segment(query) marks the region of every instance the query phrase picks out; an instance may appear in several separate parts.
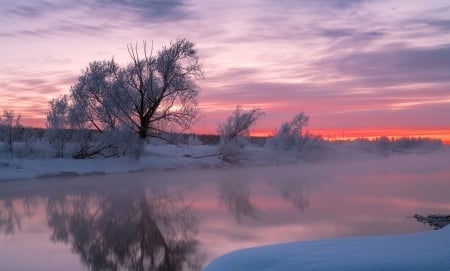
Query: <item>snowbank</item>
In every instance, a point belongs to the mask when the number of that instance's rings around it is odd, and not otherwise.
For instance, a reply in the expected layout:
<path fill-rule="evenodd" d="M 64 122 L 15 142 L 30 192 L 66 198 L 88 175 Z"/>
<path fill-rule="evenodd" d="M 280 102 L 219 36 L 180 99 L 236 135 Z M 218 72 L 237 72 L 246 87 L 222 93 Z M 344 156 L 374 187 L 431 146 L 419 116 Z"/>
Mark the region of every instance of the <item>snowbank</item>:
<path fill-rule="evenodd" d="M 170 170 L 182 168 L 196 169 L 201 168 L 215 168 L 227 166 L 259 166 L 280 165 L 302 163 L 306 161 L 336 162 L 340 160 L 350 161 L 355 160 L 379 159 L 387 157 L 371 152 L 367 153 L 344 145 L 330 145 L 326 148 L 320 148 L 312 152 L 303 153 L 293 152 L 287 152 L 255 146 L 247 146 L 238 152 L 235 161 L 229 161 L 219 154 L 219 145 L 192 145 L 186 146 L 164 145 L 147 145 L 143 155 L 139 160 L 130 157 L 83 159 L 62 158 L 22 159 L 0 159 L 0 181 L 5 180 L 58 176 L 70 176 L 117 173 L 151 170 Z M 444 148 L 440 151 L 430 151 L 407 154 L 412 156 L 430 153 L 440 154 L 450 161 L 450 148 Z"/>
<path fill-rule="evenodd" d="M 446 271 L 450 270 L 450 227 L 448 226 L 440 230 L 411 234 L 393 236 L 361 237 L 343 238 L 282 244 L 259 247 L 235 251 L 220 257 L 208 265 L 203 271 L 257 271 L 281 271 L 296 270 L 309 271 L 318 270 L 322 271 L 353 270 L 381 270 L 385 271 L 392 270 L 405 270 L 409 271 L 422 270 Z"/>
<path fill-rule="evenodd" d="M 218 151 L 216 146 L 193 146 L 179 147 L 172 145 L 149 145 L 141 159 L 137 160 L 133 158 L 125 157 L 116 158 L 76 159 L 66 158 L 62 159 L 58 158 L 46 159 L 8 159 L 0 160 L 0 181 L 6 180 L 59 176 L 69 176 L 120 173 L 150 170 L 168 170 L 182 168 L 208 168 L 219 167 L 224 164 L 220 157 L 214 154 Z"/>

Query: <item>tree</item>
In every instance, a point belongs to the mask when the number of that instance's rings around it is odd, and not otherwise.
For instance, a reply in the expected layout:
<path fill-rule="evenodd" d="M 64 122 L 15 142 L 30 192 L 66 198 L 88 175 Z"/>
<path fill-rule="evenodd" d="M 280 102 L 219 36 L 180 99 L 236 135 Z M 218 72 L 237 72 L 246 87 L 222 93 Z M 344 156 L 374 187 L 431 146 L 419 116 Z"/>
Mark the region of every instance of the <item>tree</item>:
<path fill-rule="evenodd" d="M 220 134 L 221 138 L 224 143 L 228 143 L 232 141 L 236 141 L 237 139 L 249 136 L 251 127 L 255 125 L 257 120 L 265 114 L 258 108 L 244 111 L 239 104 L 235 109 L 230 117 L 226 121 L 218 123 L 218 133 Z"/>
<path fill-rule="evenodd" d="M 49 103 L 50 110 L 47 114 L 47 136 L 51 145 L 57 150 L 56 157 L 64 158 L 64 147 L 66 134 L 66 130 L 69 124 L 68 119 L 68 111 L 69 107 L 67 94 L 54 99 L 52 99 Z"/>
<path fill-rule="evenodd" d="M 70 117 L 72 124 L 95 129 L 102 133 L 106 130 L 121 127 L 129 127 L 142 139 L 149 137 L 160 137 L 165 131 L 165 123 L 175 124 L 184 129 L 188 129 L 197 115 L 197 98 L 199 91 L 194 80 L 201 78 L 202 74 L 197 53 L 192 42 L 182 38 L 167 47 L 163 47 L 154 57 L 152 51 L 148 54 L 145 41 L 141 55 L 137 45 L 127 45 L 131 61 L 126 67 L 120 67 L 113 61 L 92 62 L 80 77 L 77 83 L 71 88 L 71 95 L 73 102 Z"/>
<path fill-rule="evenodd" d="M 289 150 L 294 148 L 301 152 L 303 146 L 309 137 L 305 132 L 304 129 L 309 123 L 309 116 L 302 112 L 293 117 L 293 118 L 290 122 L 286 122 L 282 124 L 280 128 L 275 135 L 271 140 L 269 144 L 276 148 L 284 150 Z"/>
<path fill-rule="evenodd" d="M 16 138 L 17 133 L 20 126 L 20 121 L 21 115 L 11 110 L 5 110 L 3 115 L 4 119 L 0 119 L 0 124 L 3 126 L 6 142 L 8 154 L 9 152 L 12 156 L 14 142 Z"/>

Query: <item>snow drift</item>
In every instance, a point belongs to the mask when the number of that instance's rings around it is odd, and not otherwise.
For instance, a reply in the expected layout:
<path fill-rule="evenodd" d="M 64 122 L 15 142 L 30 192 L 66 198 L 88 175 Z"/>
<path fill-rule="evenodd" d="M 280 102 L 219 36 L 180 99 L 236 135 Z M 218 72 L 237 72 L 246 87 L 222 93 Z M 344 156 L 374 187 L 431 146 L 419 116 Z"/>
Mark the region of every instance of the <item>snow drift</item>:
<path fill-rule="evenodd" d="M 450 226 L 439 230 L 419 233 L 393 236 L 361 237 L 343 238 L 282 244 L 259 247 L 235 251 L 218 258 L 208 265 L 203 271 L 248 271 L 252 270 L 265 271 L 299 270 L 308 271 L 318 270 L 322 271 L 351 270 L 403 270 L 414 271 L 423 270 L 446 271 L 450 269 Z"/>

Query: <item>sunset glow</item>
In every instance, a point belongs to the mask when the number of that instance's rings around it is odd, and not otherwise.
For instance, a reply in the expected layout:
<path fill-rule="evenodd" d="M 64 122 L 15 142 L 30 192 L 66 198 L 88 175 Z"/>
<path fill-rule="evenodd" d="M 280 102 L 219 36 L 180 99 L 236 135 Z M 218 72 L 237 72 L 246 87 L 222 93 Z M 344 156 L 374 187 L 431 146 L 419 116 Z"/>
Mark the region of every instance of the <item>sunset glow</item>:
<path fill-rule="evenodd" d="M 21 114 L 23 125 L 44 127 L 49 100 L 63 94 L 67 94 L 81 72 L 91 61 L 114 59 L 123 66 L 129 61 L 126 45 L 147 40 L 156 50 L 179 38 L 186 38 L 196 43 L 205 78 L 197 82 L 201 90 L 199 97 L 201 117 L 191 130 L 197 133 L 216 133 L 217 122 L 224 120 L 239 103 L 245 109 L 258 107 L 265 112 L 252 135 L 263 136 L 270 135 L 296 114 L 303 111 L 310 116 L 309 132 L 331 140 L 403 136 L 439 138 L 450 144 L 450 30 L 450 4 L 445 0 L 425 1 L 390 0 L 376 1 L 357 0 L 341 1 L 331 0 L 309 1 L 280 0 L 222 1 L 196 0 L 147 1 L 91 0 L 75 1 L 50 1 L 1 0 L 0 18 L 0 111 L 13 110 Z"/>

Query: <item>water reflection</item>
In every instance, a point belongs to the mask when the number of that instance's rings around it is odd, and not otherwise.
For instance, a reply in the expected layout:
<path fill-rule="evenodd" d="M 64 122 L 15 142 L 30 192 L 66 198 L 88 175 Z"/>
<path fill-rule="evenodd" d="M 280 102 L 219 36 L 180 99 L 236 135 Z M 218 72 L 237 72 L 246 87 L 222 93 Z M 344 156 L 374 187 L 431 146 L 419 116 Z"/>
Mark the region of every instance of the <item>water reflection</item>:
<path fill-rule="evenodd" d="M 262 218 L 262 210 L 265 207 L 260 207 L 251 199 L 252 190 L 260 188 L 261 181 L 278 193 L 284 201 L 288 202 L 294 206 L 298 210 L 303 211 L 310 206 L 309 195 L 312 182 L 317 186 L 323 181 L 319 179 L 311 180 L 307 177 L 295 174 L 287 174 L 284 167 L 273 168 L 270 172 L 264 171 L 263 175 L 256 175 L 249 178 L 247 171 L 236 171 L 230 174 L 224 179 L 219 182 L 218 187 L 218 201 L 220 205 L 226 207 L 229 213 L 233 215 L 237 223 L 242 224 L 244 218 L 249 218 L 254 220 L 258 220 Z M 255 194 L 260 197 L 261 190 Z"/>
<path fill-rule="evenodd" d="M 197 224 L 193 211 L 182 199 L 177 193 L 156 192 L 148 189 L 143 192 L 137 193 L 124 190 L 120 191 L 91 193 L 56 194 L 42 200 L 30 199 L 21 197 L 7 198 L 0 200 L 0 230 L 5 234 L 12 234 L 21 229 L 21 222 L 24 217 L 32 217 L 34 209 L 41 203 L 45 209 L 47 225 L 51 231 L 51 240 L 57 243 L 61 242 L 69 245 L 74 253 L 78 254 L 82 264 L 91 270 L 156 270 L 160 271 L 193 270 L 199 270 L 203 263 L 198 253 Z"/>
<path fill-rule="evenodd" d="M 293 179 L 295 180 L 286 180 L 285 182 L 277 183 L 275 189 L 277 189 L 281 195 L 283 199 L 293 204 L 293 206 L 302 211 L 306 209 L 310 204 L 309 199 L 309 195 L 310 187 L 308 181 Z"/>
<path fill-rule="evenodd" d="M 38 200 L 34 197 L 24 197 L 23 200 L 20 200 L 13 198 L 8 197 L 0 201 L 0 231 L 7 235 L 10 234 L 14 234 L 16 231 L 21 229 L 21 222 L 23 217 L 29 217 L 33 215 L 34 210 Z"/>
<path fill-rule="evenodd" d="M 238 224 L 242 222 L 243 217 L 247 217 L 255 219 L 259 218 L 258 217 L 258 211 L 254 204 L 251 202 L 250 197 L 251 193 L 250 191 L 250 187 L 246 181 L 240 180 L 227 180 L 219 182 L 219 187 L 218 200 L 220 204 L 224 205 L 227 209 L 235 218 Z"/>
<path fill-rule="evenodd" d="M 22 216 L 15 207 L 15 200 L 11 199 L 7 199 L 2 202 L 0 210 L 0 230 L 2 231 L 6 234 L 12 234 L 15 232 L 16 228 L 20 229 L 21 223 L 21 218 Z"/>
<path fill-rule="evenodd" d="M 195 258 L 198 242 L 195 238 L 196 234 L 196 222 L 190 208 L 164 194 L 157 194 L 147 193 L 139 195 L 131 195 L 125 192 L 87 196 L 66 197 L 58 200 L 50 200 L 47 207 L 48 225 L 53 231 L 51 240 L 70 243 L 73 251 L 80 255 L 81 261 L 92 270 L 177 270 L 196 269 L 202 264 Z"/>
<path fill-rule="evenodd" d="M 450 190 L 448 162 L 436 165 L 436 161 L 425 157 L 415 164 L 432 169 L 422 174 L 417 173 L 413 167 L 392 168 L 391 161 L 362 161 L 357 164 L 326 164 L 278 167 L 213 170 L 205 170 L 141 173 L 61 179 L 0 183 L 0 270 L 159 270 L 197 270 L 202 264 L 202 253 L 206 263 L 215 257 L 235 249 L 273 243 L 354 235 L 407 233 L 422 230 L 422 225 L 405 218 L 415 213 L 446 213 L 450 208 L 448 194 Z"/>

